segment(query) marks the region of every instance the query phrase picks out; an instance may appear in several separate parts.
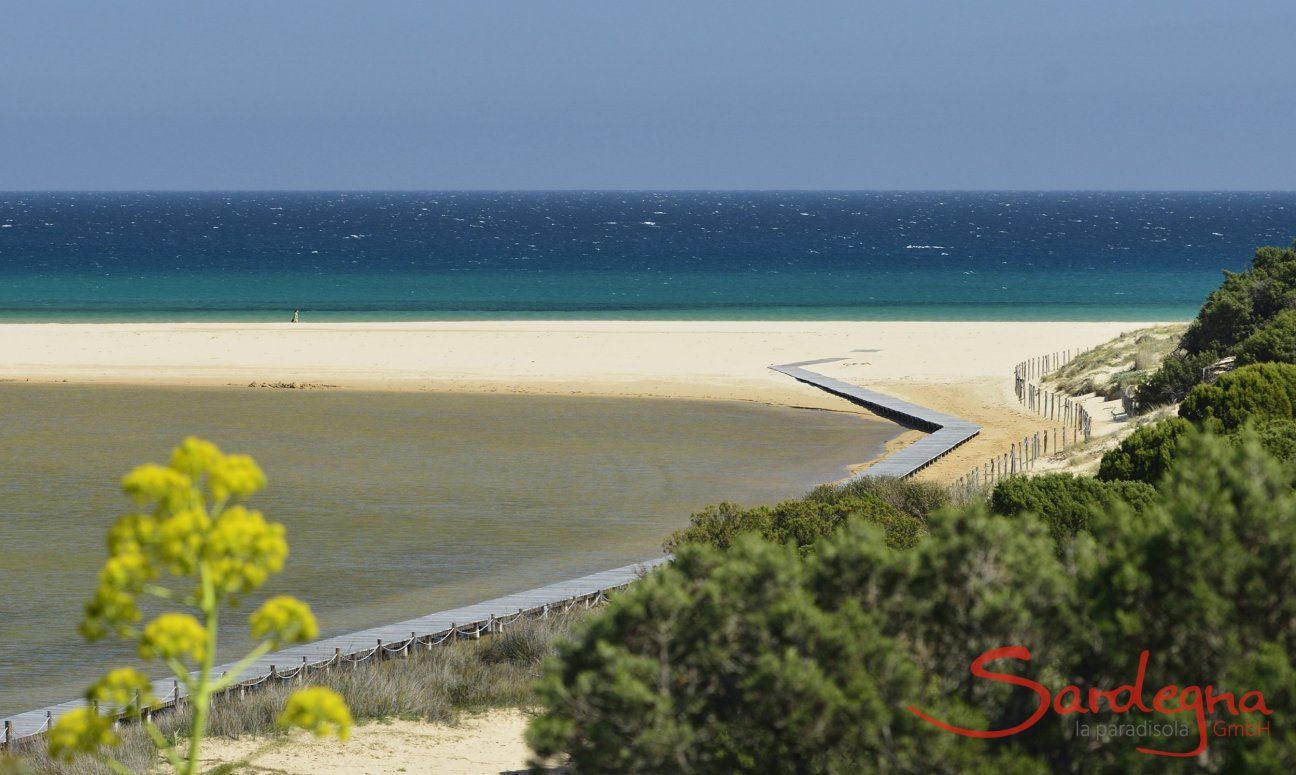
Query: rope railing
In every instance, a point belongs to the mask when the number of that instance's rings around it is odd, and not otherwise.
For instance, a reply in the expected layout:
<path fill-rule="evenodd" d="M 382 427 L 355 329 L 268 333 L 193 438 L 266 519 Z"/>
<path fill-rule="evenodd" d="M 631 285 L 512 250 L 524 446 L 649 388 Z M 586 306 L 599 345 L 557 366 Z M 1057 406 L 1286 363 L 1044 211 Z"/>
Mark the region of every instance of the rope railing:
<path fill-rule="evenodd" d="M 495 616 L 463 624 L 452 623 L 448 628 L 430 633 L 411 632 L 409 638 L 391 643 L 378 642 L 375 646 L 344 653 L 339 647 L 330 658 L 312 662 L 304 655 L 302 663 L 291 669 L 281 670 L 271 664 L 269 673 L 239 681 L 212 697 L 212 705 L 244 697 L 249 690 L 259 690 L 271 685 L 297 681 L 312 673 L 345 666 L 355 667 L 372 661 L 381 662 L 394 659 L 394 655 L 408 657 L 421 646 L 428 650 L 440 645 L 467 639 L 479 639 L 484 634 L 502 633 L 506 627 L 522 621 L 546 619 L 553 613 L 565 613 L 576 608 L 587 609 L 607 601 L 609 593 L 629 586 L 624 584 L 523 609 L 502 617 Z M 6 719 L 0 734 L 0 752 L 16 752 L 45 737 L 56 720 L 52 711 L 47 710 L 45 720 L 37 730 L 20 735 L 14 732 L 11 719 Z M 177 680 L 168 696 L 140 709 L 140 715 L 145 719 L 179 708 L 187 701 Z M 134 721 L 135 716 L 120 712 L 112 717 L 115 726 Z"/>
<path fill-rule="evenodd" d="M 1004 478 L 1033 470 L 1039 460 L 1091 439 L 1092 418 L 1081 402 L 1073 397 L 1040 387 L 1044 378 L 1089 351 L 1068 349 L 1028 359 L 1014 365 L 1014 392 L 1020 404 L 1048 419 L 1059 422 L 1053 428 L 1035 432 L 1012 444 L 1007 451 L 992 457 L 954 482 L 949 489 L 967 498 L 991 488 Z"/>
<path fill-rule="evenodd" d="M 1082 403 L 1068 395 L 1043 388 L 1042 383 L 1045 377 L 1066 365 L 1089 350 L 1066 350 L 1026 360 L 1016 365 L 1014 372 L 1014 387 L 1019 403 L 1040 415 L 1060 422 L 1072 431 L 1073 437 L 1083 435 L 1085 442 L 1091 438 L 1092 419 Z"/>

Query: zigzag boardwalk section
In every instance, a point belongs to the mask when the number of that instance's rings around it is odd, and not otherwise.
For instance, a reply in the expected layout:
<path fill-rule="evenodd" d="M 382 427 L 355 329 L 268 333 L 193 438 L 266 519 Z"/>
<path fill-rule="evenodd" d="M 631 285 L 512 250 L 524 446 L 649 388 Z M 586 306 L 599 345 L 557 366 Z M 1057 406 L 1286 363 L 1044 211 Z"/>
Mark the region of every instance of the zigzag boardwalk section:
<path fill-rule="evenodd" d="M 845 360 L 841 358 L 825 358 L 768 367 L 773 370 L 853 402 L 902 425 L 924 431 L 928 435 L 856 474 L 853 478 L 890 476 L 900 478 L 912 476 L 980 433 L 982 427 L 970 422 L 818 373 L 804 367 Z"/>
<path fill-rule="evenodd" d="M 261 658 L 247 669 L 242 680 L 213 701 L 242 695 L 249 689 L 270 681 L 294 681 L 311 673 L 368 661 L 407 656 L 413 651 L 432 648 L 449 640 L 480 638 L 482 634 L 498 632 L 519 619 L 536 619 L 577 607 L 590 607 L 604 600 L 609 591 L 622 588 L 670 558 L 663 557 L 500 597 L 473 605 L 435 613 L 401 622 L 329 638 L 275 652 Z M 62 714 L 86 704 L 81 699 L 4 718 L 0 727 L 0 750 L 23 744 L 23 739 L 41 736 Z M 184 687 L 169 679 L 154 683 L 154 695 L 160 699 L 149 712 L 162 711 L 183 703 L 186 693 Z M 233 663 L 216 667 L 216 676 L 232 669 Z"/>

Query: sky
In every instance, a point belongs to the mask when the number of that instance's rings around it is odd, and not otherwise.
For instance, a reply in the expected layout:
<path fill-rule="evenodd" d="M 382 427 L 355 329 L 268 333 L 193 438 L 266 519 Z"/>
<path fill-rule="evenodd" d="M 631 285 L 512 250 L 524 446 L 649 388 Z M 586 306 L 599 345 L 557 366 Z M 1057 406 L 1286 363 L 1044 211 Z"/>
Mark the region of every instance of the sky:
<path fill-rule="evenodd" d="M 277 189 L 1296 189 L 1296 67 L 1291 62 L 1294 0 L 1089 0 L 825 1 L 431 0 L 184 2 L 7 0 L 0 16 L 0 190 Z"/>

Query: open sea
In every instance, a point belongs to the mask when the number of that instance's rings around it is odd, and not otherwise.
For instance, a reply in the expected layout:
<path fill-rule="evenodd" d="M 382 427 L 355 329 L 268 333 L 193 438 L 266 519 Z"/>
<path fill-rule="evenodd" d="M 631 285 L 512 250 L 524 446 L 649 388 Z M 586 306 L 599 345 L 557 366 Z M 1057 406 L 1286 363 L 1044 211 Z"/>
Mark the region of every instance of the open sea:
<path fill-rule="evenodd" d="M 1242 270 L 1257 245 L 1290 244 L 1296 234 L 1296 193 L 896 192 L 349 192 L 345 193 L 0 193 L 0 320 L 285 320 L 299 307 L 305 320 L 376 320 L 514 318 L 1166 320 L 1190 317 L 1225 269 Z"/>

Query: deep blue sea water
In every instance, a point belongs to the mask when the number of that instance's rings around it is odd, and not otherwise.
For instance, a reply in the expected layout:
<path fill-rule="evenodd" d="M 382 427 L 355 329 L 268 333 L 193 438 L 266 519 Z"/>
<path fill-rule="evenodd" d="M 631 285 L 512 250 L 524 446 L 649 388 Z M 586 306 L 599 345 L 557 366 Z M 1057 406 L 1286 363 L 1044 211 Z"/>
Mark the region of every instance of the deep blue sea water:
<path fill-rule="evenodd" d="M 505 318 L 854 319 L 1177 319 L 1191 316 L 1225 269 L 1244 269 L 1256 245 L 1291 243 L 1296 233 L 1296 193 L 1016 192 L 426 192 L 307 193 L 0 193 L 0 320 L 286 320 L 296 307 L 307 321 Z"/>

